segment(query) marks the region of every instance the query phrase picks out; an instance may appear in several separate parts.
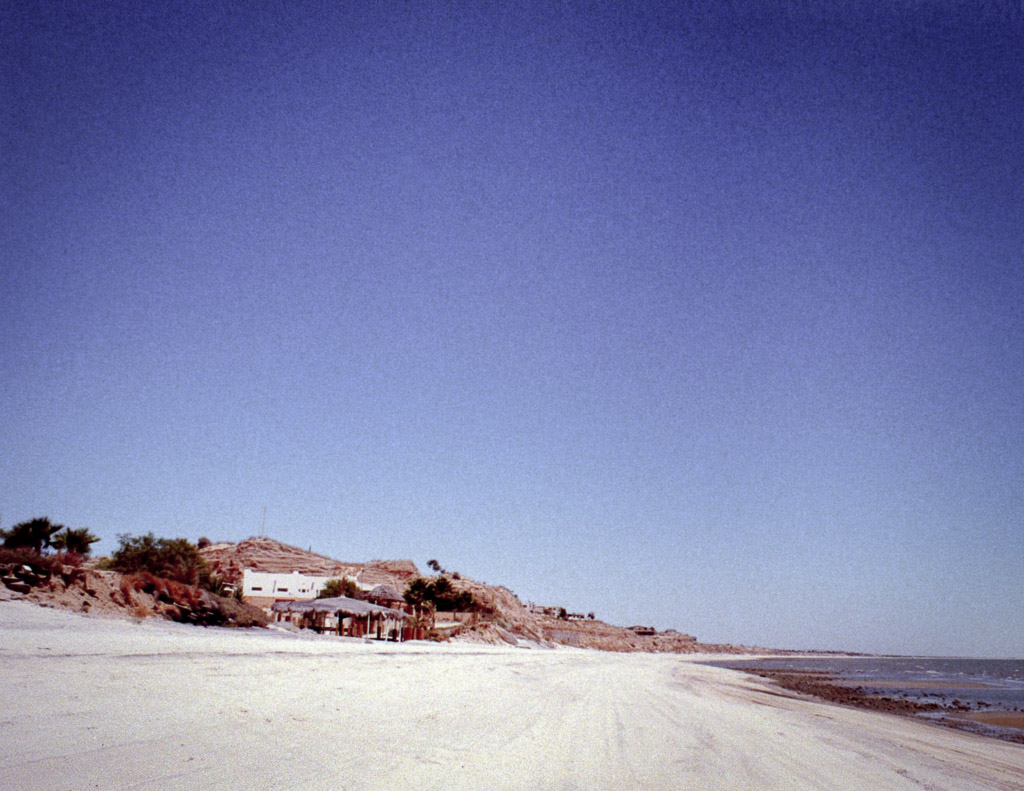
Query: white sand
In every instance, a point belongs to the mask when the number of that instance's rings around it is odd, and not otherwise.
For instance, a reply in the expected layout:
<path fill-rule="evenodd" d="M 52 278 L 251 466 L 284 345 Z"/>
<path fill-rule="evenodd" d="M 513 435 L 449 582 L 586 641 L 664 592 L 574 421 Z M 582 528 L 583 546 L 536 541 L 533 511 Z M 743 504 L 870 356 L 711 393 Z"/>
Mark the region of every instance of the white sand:
<path fill-rule="evenodd" d="M 141 623 L 94 619 L 15 602 L 0 604 L 0 789 L 188 789 L 245 791 L 268 789 L 583 789 L 950 789 L 1024 789 L 1024 748 L 907 719 L 786 698 L 756 679 L 673 656 L 455 646 L 371 644 L 322 638 L 187 627 L 152 620 Z"/>

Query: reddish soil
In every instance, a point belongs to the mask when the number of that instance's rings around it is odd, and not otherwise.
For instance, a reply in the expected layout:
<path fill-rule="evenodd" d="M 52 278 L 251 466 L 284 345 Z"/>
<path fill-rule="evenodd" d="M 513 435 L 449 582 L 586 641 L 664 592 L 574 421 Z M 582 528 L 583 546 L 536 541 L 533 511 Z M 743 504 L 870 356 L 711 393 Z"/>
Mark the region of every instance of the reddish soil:
<path fill-rule="evenodd" d="M 91 614 L 121 617 L 161 617 L 180 622 L 211 626 L 263 626 L 268 621 L 260 610 L 233 599 L 218 596 L 196 587 L 154 577 L 148 574 L 126 575 L 61 561 L 50 555 L 39 560 L 0 564 L 0 600 L 22 599 L 44 606 L 63 608 Z"/>

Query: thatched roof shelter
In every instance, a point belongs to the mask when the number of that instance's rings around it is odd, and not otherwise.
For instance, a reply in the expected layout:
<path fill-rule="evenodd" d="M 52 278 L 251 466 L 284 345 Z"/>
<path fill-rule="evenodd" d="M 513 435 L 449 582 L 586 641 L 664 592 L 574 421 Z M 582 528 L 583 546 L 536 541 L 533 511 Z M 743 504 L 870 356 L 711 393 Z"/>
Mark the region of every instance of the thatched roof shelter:
<path fill-rule="evenodd" d="M 392 585 L 382 584 L 373 588 L 366 596 L 367 599 L 385 606 L 389 603 L 396 603 L 405 604 L 405 599 Z"/>
<path fill-rule="evenodd" d="M 383 616 L 392 618 L 405 619 L 410 617 L 407 613 L 394 609 L 347 597 L 331 597 L 311 600 L 289 601 L 280 601 L 273 604 L 271 608 L 272 612 L 303 613 L 320 613 L 339 614 L 345 617 Z"/>

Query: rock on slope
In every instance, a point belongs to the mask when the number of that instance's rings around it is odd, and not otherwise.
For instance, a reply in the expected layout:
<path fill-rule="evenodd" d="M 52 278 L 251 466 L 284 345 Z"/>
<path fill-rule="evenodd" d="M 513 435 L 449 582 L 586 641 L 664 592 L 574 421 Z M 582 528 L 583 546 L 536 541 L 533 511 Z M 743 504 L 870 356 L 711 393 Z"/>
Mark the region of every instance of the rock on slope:
<path fill-rule="evenodd" d="M 482 606 L 484 614 L 469 623 L 454 635 L 457 640 L 483 642 L 495 644 L 516 642 L 526 640 L 543 645 L 565 645 L 609 651 L 629 652 L 702 653 L 735 653 L 744 650 L 734 646 L 700 643 L 693 636 L 676 633 L 657 633 L 650 635 L 640 635 L 628 628 L 611 625 L 595 619 L 564 619 L 530 610 L 509 588 L 484 584 L 464 577 L 451 580 L 457 590 L 469 591 Z"/>
<path fill-rule="evenodd" d="M 241 582 L 244 569 L 248 568 L 256 571 L 287 574 L 293 571 L 312 576 L 350 577 L 365 585 L 390 584 L 403 591 L 409 581 L 420 574 L 413 561 L 372 561 L 368 563 L 343 562 L 264 537 L 252 537 L 236 544 L 228 543 L 215 543 L 201 548 L 200 552 L 216 574 L 220 575 L 226 582 L 236 585 Z"/>

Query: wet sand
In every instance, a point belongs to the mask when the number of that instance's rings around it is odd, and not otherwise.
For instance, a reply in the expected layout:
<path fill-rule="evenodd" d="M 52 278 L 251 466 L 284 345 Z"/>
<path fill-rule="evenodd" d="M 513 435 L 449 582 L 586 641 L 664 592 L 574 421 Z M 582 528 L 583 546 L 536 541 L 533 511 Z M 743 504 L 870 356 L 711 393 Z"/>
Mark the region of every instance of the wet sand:
<path fill-rule="evenodd" d="M 924 684 L 903 682 L 858 682 L 836 679 L 819 670 L 769 670 L 752 665 L 742 670 L 759 677 L 769 679 L 785 689 L 835 704 L 905 716 L 924 715 L 931 722 L 947 727 L 972 730 L 986 736 L 1024 745 L 1024 730 L 1018 732 L 1024 719 L 1024 713 L 998 710 L 970 711 L 967 705 L 955 701 L 946 705 L 918 701 L 899 696 L 880 695 L 873 691 L 880 689 L 906 690 L 977 689 L 994 688 L 990 685 L 949 683 L 938 681 Z M 972 727 L 973 722 L 1011 729 L 1003 732 Z"/>
<path fill-rule="evenodd" d="M 982 689 L 994 689 L 993 685 L 976 682 L 920 681 L 905 682 L 897 681 L 862 681 L 836 680 L 832 682 L 838 686 L 857 688 L 888 689 L 943 690 L 955 689 L 959 690 Z"/>
<path fill-rule="evenodd" d="M 968 712 L 960 716 L 973 721 L 996 726 L 1010 728 L 1024 729 L 1024 712 L 993 710 L 988 711 Z"/>

